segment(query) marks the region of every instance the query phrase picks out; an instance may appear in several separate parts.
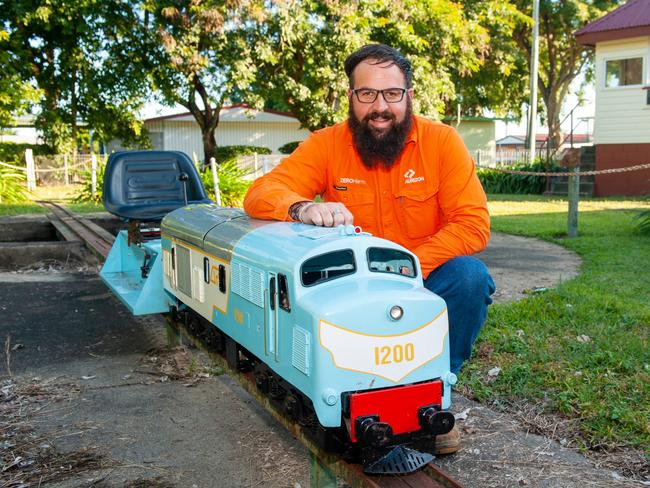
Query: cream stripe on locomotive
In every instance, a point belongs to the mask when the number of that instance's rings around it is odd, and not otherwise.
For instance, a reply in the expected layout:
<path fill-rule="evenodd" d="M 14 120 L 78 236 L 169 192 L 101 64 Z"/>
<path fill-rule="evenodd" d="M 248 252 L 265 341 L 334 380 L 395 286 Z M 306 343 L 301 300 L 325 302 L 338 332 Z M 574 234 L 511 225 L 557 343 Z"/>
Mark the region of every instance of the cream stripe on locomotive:
<path fill-rule="evenodd" d="M 364 334 L 335 325 L 321 319 L 319 323 L 319 337 L 322 347 L 329 351 L 336 367 L 347 370 L 375 375 L 396 383 L 400 381 L 418 368 L 440 356 L 444 350 L 444 342 L 448 332 L 447 310 L 445 309 L 429 323 L 407 333 L 394 335 L 378 335 Z"/>

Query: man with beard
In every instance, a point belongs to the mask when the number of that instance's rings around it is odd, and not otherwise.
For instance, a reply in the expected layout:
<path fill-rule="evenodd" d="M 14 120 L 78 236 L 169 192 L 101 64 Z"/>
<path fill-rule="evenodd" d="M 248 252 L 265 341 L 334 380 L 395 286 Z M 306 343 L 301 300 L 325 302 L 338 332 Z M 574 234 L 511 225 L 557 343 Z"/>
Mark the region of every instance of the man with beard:
<path fill-rule="evenodd" d="M 447 302 L 450 332 L 451 370 L 456 373 L 470 356 L 473 343 L 485 320 L 495 286 L 484 264 L 470 255 L 483 250 L 489 240 L 489 219 L 485 194 L 475 172 L 474 164 L 462 140 L 453 128 L 412 114 L 412 69 L 410 61 L 393 48 L 379 44 L 365 46 L 349 56 L 344 65 L 349 81 L 349 117 L 347 121 L 315 132 L 271 172 L 255 181 L 246 196 L 244 206 L 247 213 L 255 218 L 295 221 L 326 227 L 351 224 L 360 225 L 364 230 L 402 245 L 417 255 L 421 264 L 425 287 L 442 297 Z M 459 432 L 455 429 L 436 440 L 436 454 L 455 452 L 459 447 Z M 325 202 L 317 203 L 312 200 L 319 194 Z"/>

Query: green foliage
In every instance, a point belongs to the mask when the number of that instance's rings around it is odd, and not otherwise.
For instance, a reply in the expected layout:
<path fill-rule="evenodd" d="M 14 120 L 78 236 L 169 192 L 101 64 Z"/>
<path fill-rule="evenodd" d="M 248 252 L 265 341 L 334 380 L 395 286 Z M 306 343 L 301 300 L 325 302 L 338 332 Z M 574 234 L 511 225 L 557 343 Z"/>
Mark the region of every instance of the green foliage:
<path fill-rule="evenodd" d="M 242 156 L 252 155 L 256 153 L 261 155 L 266 154 L 271 154 L 271 150 L 269 148 L 260 146 L 234 145 L 229 146 L 218 146 L 216 159 L 217 163 L 226 162 L 232 159 L 236 159 Z"/>
<path fill-rule="evenodd" d="M 492 306 L 477 347 L 480 352 L 468 363 L 461 376 L 462 385 L 478 398 L 507 405 L 523 401 L 543 402 L 548 413 L 558 413 L 571 419 L 576 427 L 578 438 L 568 439 L 572 445 L 598 449 L 615 449 L 625 446 L 646 449 L 650 446 L 650 432 L 647 421 L 650 416 L 650 305 L 646 292 L 650 287 L 650 274 L 639 272 L 639 264 L 650 261 L 650 251 L 646 237 L 636 234 L 634 226 L 635 202 L 592 201 L 581 202 L 580 231 L 578 238 L 563 239 L 566 227 L 566 203 L 536 197 L 539 201 L 500 201 L 490 206 L 493 230 L 539 237 L 565 246 L 579 254 L 582 260 L 579 276 L 552 289 L 537 293 L 520 302 Z M 497 366 L 502 369 L 498 377 L 490 377 L 486 372 Z M 647 208 L 647 203 L 637 202 L 636 206 Z"/>
<path fill-rule="evenodd" d="M 223 162 L 217 166 L 217 171 L 221 201 L 222 206 L 241 207 L 243 202 L 244 197 L 252 181 L 244 179 L 247 175 L 246 170 L 238 167 L 235 158 Z M 205 171 L 201 173 L 201 179 L 209 197 L 214 199 L 214 191 L 213 176 L 209 166 Z"/>
<path fill-rule="evenodd" d="M 26 87 L 33 87 L 30 100 L 25 94 L 19 98 L 23 103 L 28 100 L 39 106 L 36 124 L 41 131 L 46 142 L 56 153 L 68 152 L 78 145 L 79 120 L 92 124 L 95 140 L 108 141 L 115 136 L 124 138 L 128 141 L 139 136 L 141 125 L 133 116 L 141 107 L 146 89 L 145 81 L 147 73 L 137 61 L 140 57 L 142 29 L 137 28 L 141 18 L 137 3 L 118 0 L 79 0 L 71 3 L 27 0 L 15 0 L 1 3 L 0 21 L 5 29 L 0 36 L 0 68 Z M 0 81 L 0 111 L 2 106 L 4 83 Z"/>
<path fill-rule="evenodd" d="M 25 165 L 25 160 L 24 156 L 26 148 L 32 148 L 34 156 L 41 155 L 47 155 L 51 153 L 48 147 L 44 145 L 38 145 L 22 143 L 4 142 L 0 142 L 0 161 L 6 162 L 18 166 Z"/>
<path fill-rule="evenodd" d="M 512 2 L 499 0 L 464 0 L 460 2 L 465 8 L 466 14 L 475 24 L 484 28 L 489 40 L 488 45 L 481 58 L 478 68 L 474 70 L 458 70 L 454 64 L 450 66 L 456 91 L 456 99 L 446 103 L 446 116 L 456 116 L 458 103 L 464 116 L 482 116 L 486 108 L 500 116 L 508 116 L 518 119 L 521 115 L 522 108 L 528 100 L 529 72 L 526 55 L 514 39 L 513 34 L 518 30 L 530 29 L 532 19 L 518 10 Z"/>
<path fill-rule="evenodd" d="M 20 203 L 27 200 L 27 193 L 24 184 L 26 177 L 24 173 L 16 171 L 6 167 L 0 166 L 0 204 L 11 203 Z"/>
<path fill-rule="evenodd" d="M 84 171 L 81 173 L 82 183 L 81 188 L 73 200 L 74 203 L 90 203 L 101 204 L 103 191 L 105 170 L 106 168 L 106 163 L 98 159 L 97 165 L 96 178 L 96 189 L 95 196 L 93 199 L 92 190 L 92 170 Z"/>
<path fill-rule="evenodd" d="M 303 126 L 313 130 L 344 119 L 348 111 L 348 81 L 343 69 L 344 60 L 353 51 L 368 43 L 382 42 L 396 47 L 411 59 L 414 69 L 414 111 L 436 118 L 456 102 L 456 89 L 460 77 L 469 77 L 480 70 L 490 54 L 493 66 L 499 65 L 492 76 L 482 78 L 487 86 L 510 75 L 518 81 L 522 74 L 512 68 L 518 50 L 509 45 L 507 54 L 499 55 L 498 46 L 492 47 L 488 25 L 503 29 L 500 39 L 506 39 L 511 34 L 516 18 L 524 17 L 508 4 L 508 8 L 481 7 L 479 2 L 474 10 L 449 0 L 409 0 L 402 2 L 383 0 L 362 0 L 355 3 L 319 0 L 301 0 L 297 2 L 277 2 L 272 9 L 255 12 L 256 18 L 247 23 L 247 39 L 240 44 L 245 50 L 250 69 L 258 74 L 252 81 L 252 90 L 258 97 L 243 98 L 260 109 L 265 102 L 277 109 L 289 111 L 298 118 Z M 521 94 L 511 101 L 510 90 L 489 108 L 496 109 L 508 97 L 508 108 L 518 105 Z M 494 94 L 486 87 L 487 94 L 480 101 L 472 100 L 474 109 Z M 490 6 L 500 5 L 496 0 Z"/>
<path fill-rule="evenodd" d="M 637 217 L 638 222 L 637 223 L 637 228 L 641 233 L 646 235 L 650 235 L 650 210 L 646 210 L 639 213 Z"/>
<path fill-rule="evenodd" d="M 505 194 L 540 194 L 544 192 L 546 187 L 546 176 L 520 175 L 505 173 L 499 171 L 495 169 L 490 169 L 478 168 L 477 174 L 486 193 Z M 521 171 L 546 172 L 546 162 L 539 160 L 532 165 L 525 163 L 519 163 L 503 169 Z M 557 172 L 562 169 L 551 165 L 550 172 Z"/>
<path fill-rule="evenodd" d="M 546 122 L 549 128 L 549 135 L 553 143 L 553 147 L 558 147 L 561 140 L 560 116 L 562 107 L 573 81 L 586 68 L 586 81 L 592 76 L 594 50 L 587 46 L 582 46 L 577 43 L 575 32 L 588 23 L 602 16 L 622 3 L 620 0 L 568 0 L 564 1 L 540 1 L 539 6 L 539 66 L 538 89 L 543 106 Z M 531 58 L 532 23 L 526 23 L 515 29 L 513 36 L 529 66 Z M 510 0 L 523 14 L 532 17 L 532 2 L 528 0 Z"/>
<path fill-rule="evenodd" d="M 208 162 L 212 156 L 217 158 L 215 132 L 219 122 L 219 113 L 227 98 L 233 100 L 255 98 L 260 103 L 258 95 L 249 91 L 250 82 L 255 76 L 255 67 L 250 61 L 251 46 L 242 39 L 243 23 L 261 9 L 258 2 L 232 2 L 225 0 L 218 0 L 207 2 L 170 2 L 166 0 L 144 0 L 142 4 L 151 25 L 145 27 L 146 34 L 138 48 L 144 52 L 142 67 L 149 73 L 162 101 L 169 105 L 181 104 L 191 112 L 201 129 L 204 149 L 203 160 Z"/>
<path fill-rule="evenodd" d="M 279 147 L 279 152 L 282 154 L 290 154 L 297 148 L 301 141 L 294 141 L 285 144 Z"/>

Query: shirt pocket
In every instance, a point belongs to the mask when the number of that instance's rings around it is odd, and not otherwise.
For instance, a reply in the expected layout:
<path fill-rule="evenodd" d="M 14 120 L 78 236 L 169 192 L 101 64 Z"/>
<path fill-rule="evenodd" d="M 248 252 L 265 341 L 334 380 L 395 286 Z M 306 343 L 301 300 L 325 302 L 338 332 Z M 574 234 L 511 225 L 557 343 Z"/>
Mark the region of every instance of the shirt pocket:
<path fill-rule="evenodd" d="M 401 189 L 396 196 L 397 200 L 397 206 L 401 224 L 408 238 L 417 239 L 432 236 L 439 228 L 440 217 L 439 215 L 438 188 L 417 190 L 416 191 Z"/>
<path fill-rule="evenodd" d="M 353 191 L 349 190 L 338 195 L 339 199 L 350 211 L 354 217 L 354 224 L 362 227 L 363 230 L 371 233 L 375 231 L 376 225 L 375 202 L 375 196 L 373 192 L 361 191 Z"/>

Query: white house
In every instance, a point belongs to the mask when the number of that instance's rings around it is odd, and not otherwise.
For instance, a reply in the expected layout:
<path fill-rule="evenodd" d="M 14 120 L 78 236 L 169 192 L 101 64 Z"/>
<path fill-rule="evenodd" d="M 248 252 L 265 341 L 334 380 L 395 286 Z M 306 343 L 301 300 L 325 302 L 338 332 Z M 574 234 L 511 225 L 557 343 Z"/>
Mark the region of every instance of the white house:
<path fill-rule="evenodd" d="M 220 121 L 215 133 L 218 146 L 243 145 L 260 146 L 269 148 L 274 153 L 278 153 L 281 146 L 290 142 L 303 140 L 310 134 L 309 130 L 300 127 L 299 120 L 288 114 L 268 110 L 258 111 L 243 105 L 223 106 L 220 115 Z M 145 119 L 144 124 L 149 132 L 152 148 L 156 150 L 174 150 L 181 151 L 191 156 L 196 155 L 199 160 L 203 158 L 203 146 L 200 128 L 191 113 L 184 113 Z M 110 143 L 107 148 L 108 152 L 121 149 L 117 143 Z"/>
<path fill-rule="evenodd" d="M 496 149 L 495 139 L 496 129 L 495 119 L 487 117 L 471 117 L 468 116 L 459 118 L 444 118 L 443 122 L 455 128 L 463 140 L 475 162 L 482 165 L 493 166 L 496 161 L 495 153 Z"/>
<path fill-rule="evenodd" d="M 579 44 L 595 47 L 595 104 L 594 141 L 596 152 L 596 170 L 630 167 L 650 162 L 650 0 L 630 0 L 625 4 L 577 31 L 575 35 Z M 650 194 L 650 169 L 595 176 L 595 194 L 599 196 L 616 195 L 639 195 Z"/>

